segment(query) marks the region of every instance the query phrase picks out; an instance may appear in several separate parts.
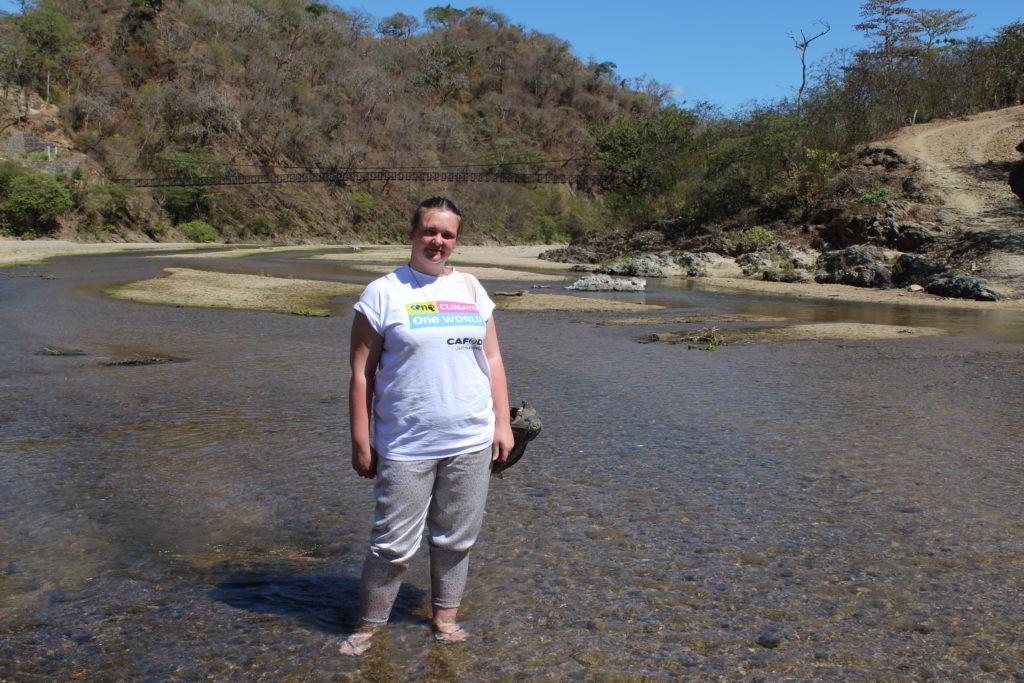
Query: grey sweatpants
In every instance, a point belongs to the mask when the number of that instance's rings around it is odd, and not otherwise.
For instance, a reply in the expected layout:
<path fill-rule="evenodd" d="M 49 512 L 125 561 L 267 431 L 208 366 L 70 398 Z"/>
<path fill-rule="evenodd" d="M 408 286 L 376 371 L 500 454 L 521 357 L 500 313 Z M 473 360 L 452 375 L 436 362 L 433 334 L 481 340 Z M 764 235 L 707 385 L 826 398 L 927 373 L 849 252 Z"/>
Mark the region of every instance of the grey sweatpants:
<path fill-rule="evenodd" d="M 360 619 L 364 625 L 378 625 L 386 623 L 406 569 L 419 547 L 425 527 L 429 532 L 432 602 L 435 607 L 450 608 L 459 607 L 468 572 L 468 556 L 482 525 L 490 475 L 491 447 L 482 451 L 439 459 L 403 460 L 379 459 L 374 491 L 376 503 L 373 528 L 367 556 L 363 567 L 360 591 Z"/>

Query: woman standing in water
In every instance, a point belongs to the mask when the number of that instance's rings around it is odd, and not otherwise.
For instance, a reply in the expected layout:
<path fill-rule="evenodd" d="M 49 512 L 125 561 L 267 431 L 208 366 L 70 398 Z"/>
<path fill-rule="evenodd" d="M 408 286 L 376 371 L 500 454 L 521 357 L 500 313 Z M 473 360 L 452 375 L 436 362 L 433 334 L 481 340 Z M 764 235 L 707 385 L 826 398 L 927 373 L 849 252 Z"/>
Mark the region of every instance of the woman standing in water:
<path fill-rule="evenodd" d="M 359 624 L 339 647 L 342 655 L 359 656 L 367 650 L 376 631 L 387 623 L 403 575 L 418 548 L 425 526 L 429 532 L 434 637 L 445 643 L 463 642 L 469 638 L 456 619 L 467 576 L 469 555 L 482 523 L 492 460 L 505 460 L 513 445 L 505 373 L 492 316 L 494 305 L 476 279 L 457 272 L 447 262 L 462 232 L 463 216 L 450 200 L 436 196 L 422 202 L 410 218 L 411 253 L 409 263 L 370 283 L 358 301 L 351 334 L 349 402 L 353 468 L 362 477 L 375 478 L 374 524 L 361 578 Z"/>

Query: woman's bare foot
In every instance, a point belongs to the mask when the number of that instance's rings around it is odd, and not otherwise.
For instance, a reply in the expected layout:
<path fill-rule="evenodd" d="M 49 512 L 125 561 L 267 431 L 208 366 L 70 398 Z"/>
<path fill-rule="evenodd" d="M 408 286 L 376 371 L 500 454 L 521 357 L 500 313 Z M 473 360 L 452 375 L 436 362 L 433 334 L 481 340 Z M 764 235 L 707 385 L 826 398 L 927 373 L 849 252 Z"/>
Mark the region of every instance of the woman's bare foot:
<path fill-rule="evenodd" d="M 358 657 L 365 653 L 371 646 L 371 640 L 377 629 L 359 629 L 343 640 L 339 648 L 340 655 L 351 657 Z"/>
<path fill-rule="evenodd" d="M 448 644 L 463 643 L 470 639 L 470 634 L 454 621 L 435 621 L 433 626 L 435 639 L 440 642 Z"/>

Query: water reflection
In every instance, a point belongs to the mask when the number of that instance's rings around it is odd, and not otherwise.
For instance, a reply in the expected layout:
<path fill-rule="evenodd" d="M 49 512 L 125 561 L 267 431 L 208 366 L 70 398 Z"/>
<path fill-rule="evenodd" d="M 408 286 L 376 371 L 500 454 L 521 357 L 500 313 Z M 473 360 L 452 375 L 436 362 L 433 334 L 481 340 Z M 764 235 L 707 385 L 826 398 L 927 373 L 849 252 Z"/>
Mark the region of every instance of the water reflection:
<path fill-rule="evenodd" d="M 0 679 L 386 679 L 505 680 L 515 678 L 706 679 L 717 678 L 1011 678 L 1023 667 L 1017 635 L 1022 560 L 1020 422 L 1023 364 L 1014 321 L 982 313 L 755 298 L 680 288 L 649 292 L 646 299 L 679 307 L 665 315 L 702 310 L 945 327 L 960 336 L 880 342 L 821 342 L 723 347 L 713 353 L 635 342 L 636 328 L 595 326 L 611 314 L 502 313 L 500 324 L 514 398 L 528 397 L 541 409 L 546 429 L 521 464 L 495 483 L 464 609 L 477 645 L 444 649 L 430 640 L 426 563 L 414 565 L 389 630 L 361 662 L 335 656 L 337 636 L 351 625 L 358 572 L 369 525 L 370 487 L 349 472 L 343 402 L 350 300 L 339 301 L 331 319 L 137 305 L 94 296 L 104 279 L 148 277 L 165 263 L 137 257 L 82 257 L 51 266 L 61 279 L 13 279 L 3 284 L 0 431 Z M 187 363 L 104 368 L 99 361 L 131 352 L 171 353 Z M 80 357 L 38 355 L 43 343 L 83 350 Z M 301 260 L 268 257 L 247 267 L 287 269 Z"/>

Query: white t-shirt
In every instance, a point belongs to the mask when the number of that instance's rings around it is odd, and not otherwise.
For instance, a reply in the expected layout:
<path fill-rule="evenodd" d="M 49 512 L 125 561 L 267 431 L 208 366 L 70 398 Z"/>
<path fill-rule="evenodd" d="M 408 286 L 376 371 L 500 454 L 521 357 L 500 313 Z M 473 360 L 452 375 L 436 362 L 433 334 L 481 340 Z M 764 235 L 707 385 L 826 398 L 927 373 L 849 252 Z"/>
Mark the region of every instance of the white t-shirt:
<path fill-rule="evenodd" d="M 475 304 L 462 274 L 456 271 L 439 278 L 413 271 L 408 264 L 368 284 L 354 308 L 365 316 L 384 341 L 374 385 L 374 447 L 381 458 L 396 459 L 442 458 L 481 450 L 493 442 L 494 418 L 489 369 L 483 347 L 486 326 L 495 306 L 475 277 L 469 276 L 476 290 Z"/>

